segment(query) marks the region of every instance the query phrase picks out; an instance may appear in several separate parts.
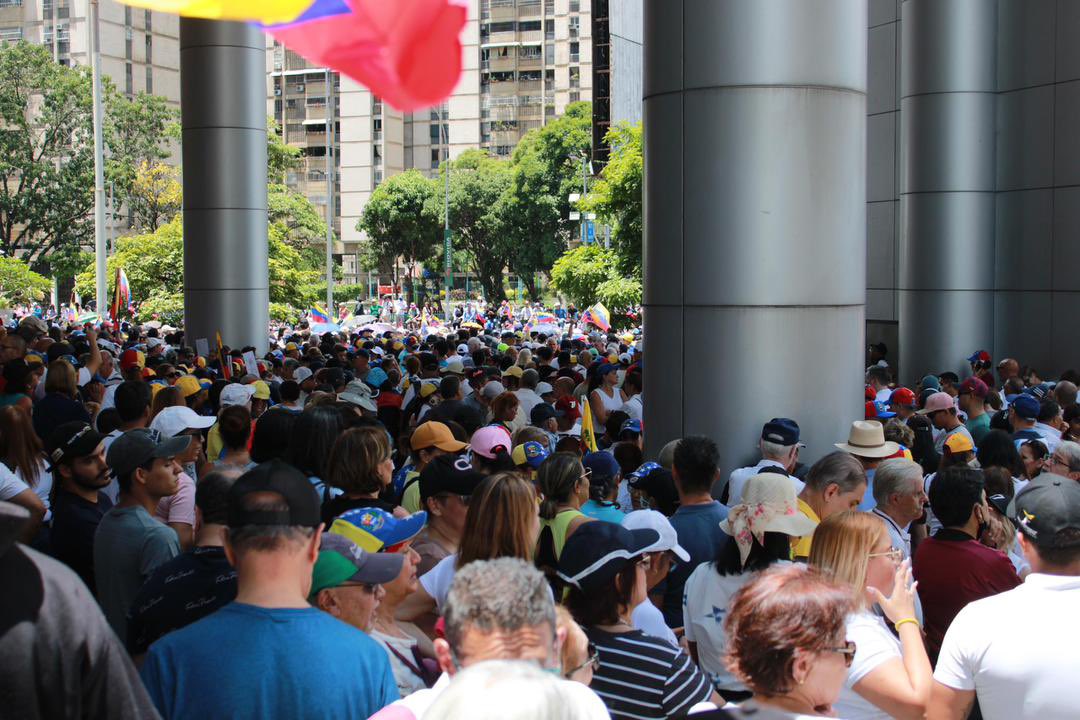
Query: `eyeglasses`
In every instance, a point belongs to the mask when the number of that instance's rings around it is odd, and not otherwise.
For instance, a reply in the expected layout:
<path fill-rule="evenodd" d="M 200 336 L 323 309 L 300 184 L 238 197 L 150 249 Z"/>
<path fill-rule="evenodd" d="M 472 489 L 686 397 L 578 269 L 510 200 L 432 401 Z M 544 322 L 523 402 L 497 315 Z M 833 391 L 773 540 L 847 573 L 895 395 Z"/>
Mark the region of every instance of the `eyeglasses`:
<path fill-rule="evenodd" d="M 457 498 L 462 505 L 468 505 L 470 501 L 470 496 L 466 495 L 451 493 L 441 493 L 434 497 L 444 502 L 452 498 Z"/>
<path fill-rule="evenodd" d="M 1048 461 L 1048 465 L 1053 466 L 1059 465 L 1066 468 L 1067 470 L 1072 471 L 1073 469 L 1069 462 L 1061 458 L 1055 454 Z"/>
<path fill-rule="evenodd" d="M 843 647 L 833 647 L 825 648 L 826 651 L 839 653 L 843 655 L 845 666 L 850 668 L 853 662 L 854 656 L 856 652 L 856 645 L 854 641 L 847 640 Z"/>
<path fill-rule="evenodd" d="M 901 550 L 897 548 L 891 548 L 890 550 L 878 553 L 871 553 L 867 556 L 871 558 L 878 557 L 887 557 L 895 564 L 899 564 L 903 559 L 903 554 Z"/>
<path fill-rule="evenodd" d="M 355 582 L 348 581 L 340 584 L 338 587 L 358 587 L 363 589 L 366 594 L 374 594 L 377 590 L 379 586 L 378 584 Z"/>
<path fill-rule="evenodd" d="M 564 678 L 571 679 L 573 675 L 587 667 L 591 667 L 594 671 L 599 668 L 600 660 L 597 648 L 593 642 L 589 642 L 587 646 L 587 652 L 588 656 L 584 663 L 570 670 L 564 674 Z"/>
<path fill-rule="evenodd" d="M 651 557 L 647 555 L 640 557 L 636 564 L 646 571 L 651 570 Z"/>

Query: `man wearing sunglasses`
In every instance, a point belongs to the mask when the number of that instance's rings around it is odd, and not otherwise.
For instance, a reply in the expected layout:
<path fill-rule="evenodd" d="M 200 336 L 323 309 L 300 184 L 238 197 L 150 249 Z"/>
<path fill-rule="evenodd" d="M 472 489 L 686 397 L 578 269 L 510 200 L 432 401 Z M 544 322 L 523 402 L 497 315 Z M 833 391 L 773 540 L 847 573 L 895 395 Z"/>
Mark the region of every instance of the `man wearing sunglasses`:
<path fill-rule="evenodd" d="M 566 637 L 566 630 L 558 627 L 553 597 L 544 575 L 533 566 L 516 558 L 499 558 L 494 560 L 472 562 L 457 571 L 444 608 L 445 638 L 435 639 L 436 656 L 443 674 L 431 689 L 418 691 L 376 713 L 370 720 L 415 720 L 421 718 L 460 670 L 487 660 L 516 660 L 535 663 L 546 671 L 567 677 L 579 674 L 582 668 L 560 668 L 560 652 Z M 588 717 L 608 717 L 601 699 L 581 683 L 566 681 L 565 691 L 580 696 L 581 705 L 589 708 Z"/>

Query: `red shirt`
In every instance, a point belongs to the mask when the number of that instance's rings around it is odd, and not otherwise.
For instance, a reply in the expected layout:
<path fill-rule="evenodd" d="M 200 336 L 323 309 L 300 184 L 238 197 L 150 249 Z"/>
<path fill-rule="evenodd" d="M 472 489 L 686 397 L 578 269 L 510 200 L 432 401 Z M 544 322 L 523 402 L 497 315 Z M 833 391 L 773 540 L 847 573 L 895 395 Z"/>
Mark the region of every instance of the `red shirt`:
<path fill-rule="evenodd" d="M 913 574 L 918 583 L 917 591 L 922 605 L 928 652 L 932 662 L 936 662 L 945 633 L 955 617 L 969 602 L 1010 590 L 1022 583 L 1006 555 L 980 543 L 961 531 L 943 528 L 932 537 L 921 542 L 913 559 Z"/>

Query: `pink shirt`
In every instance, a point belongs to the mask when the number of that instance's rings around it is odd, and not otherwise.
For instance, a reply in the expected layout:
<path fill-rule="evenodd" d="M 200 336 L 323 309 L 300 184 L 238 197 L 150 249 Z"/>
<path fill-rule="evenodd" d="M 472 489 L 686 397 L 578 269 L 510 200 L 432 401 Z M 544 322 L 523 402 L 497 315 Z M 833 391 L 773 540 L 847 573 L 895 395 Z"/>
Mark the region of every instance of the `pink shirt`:
<path fill-rule="evenodd" d="M 195 481 L 183 471 L 178 478 L 179 489 L 176 494 L 162 499 L 157 506 L 154 517 L 164 523 L 181 523 L 188 524 L 194 527 L 195 523 Z"/>

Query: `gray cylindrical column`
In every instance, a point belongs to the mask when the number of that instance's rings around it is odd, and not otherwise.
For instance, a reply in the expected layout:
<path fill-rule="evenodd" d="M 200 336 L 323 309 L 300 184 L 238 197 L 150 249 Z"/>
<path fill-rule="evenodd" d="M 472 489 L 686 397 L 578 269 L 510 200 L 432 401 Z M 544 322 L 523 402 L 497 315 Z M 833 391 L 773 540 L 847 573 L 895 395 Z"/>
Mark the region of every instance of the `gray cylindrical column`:
<path fill-rule="evenodd" d="M 220 330 L 224 343 L 233 347 L 252 345 L 264 353 L 267 345 L 269 302 L 267 223 L 267 152 L 265 82 L 265 35 L 250 24 L 180 18 L 181 103 L 183 144 L 185 327 L 187 342 L 193 347 L 197 338 L 207 338 L 213 347 L 215 333 Z"/>
<path fill-rule="evenodd" d="M 900 185 L 899 322 L 900 367 L 910 383 L 929 372 L 958 371 L 962 376 L 971 373 L 965 359 L 976 350 L 993 348 L 996 171 L 995 167 L 997 0 L 904 0 L 902 10 Z"/>
<path fill-rule="evenodd" d="M 644 311 L 647 450 L 653 454 L 668 440 L 692 433 L 708 434 L 719 442 L 724 472 L 754 458 L 761 425 L 774 416 L 794 417 L 804 429 L 805 458 L 819 457 L 847 436 L 851 421 L 862 417 L 862 392 L 865 284 L 867 6 L 865 0 L 647 0 L 645 23 L 645 186 Z"/>

